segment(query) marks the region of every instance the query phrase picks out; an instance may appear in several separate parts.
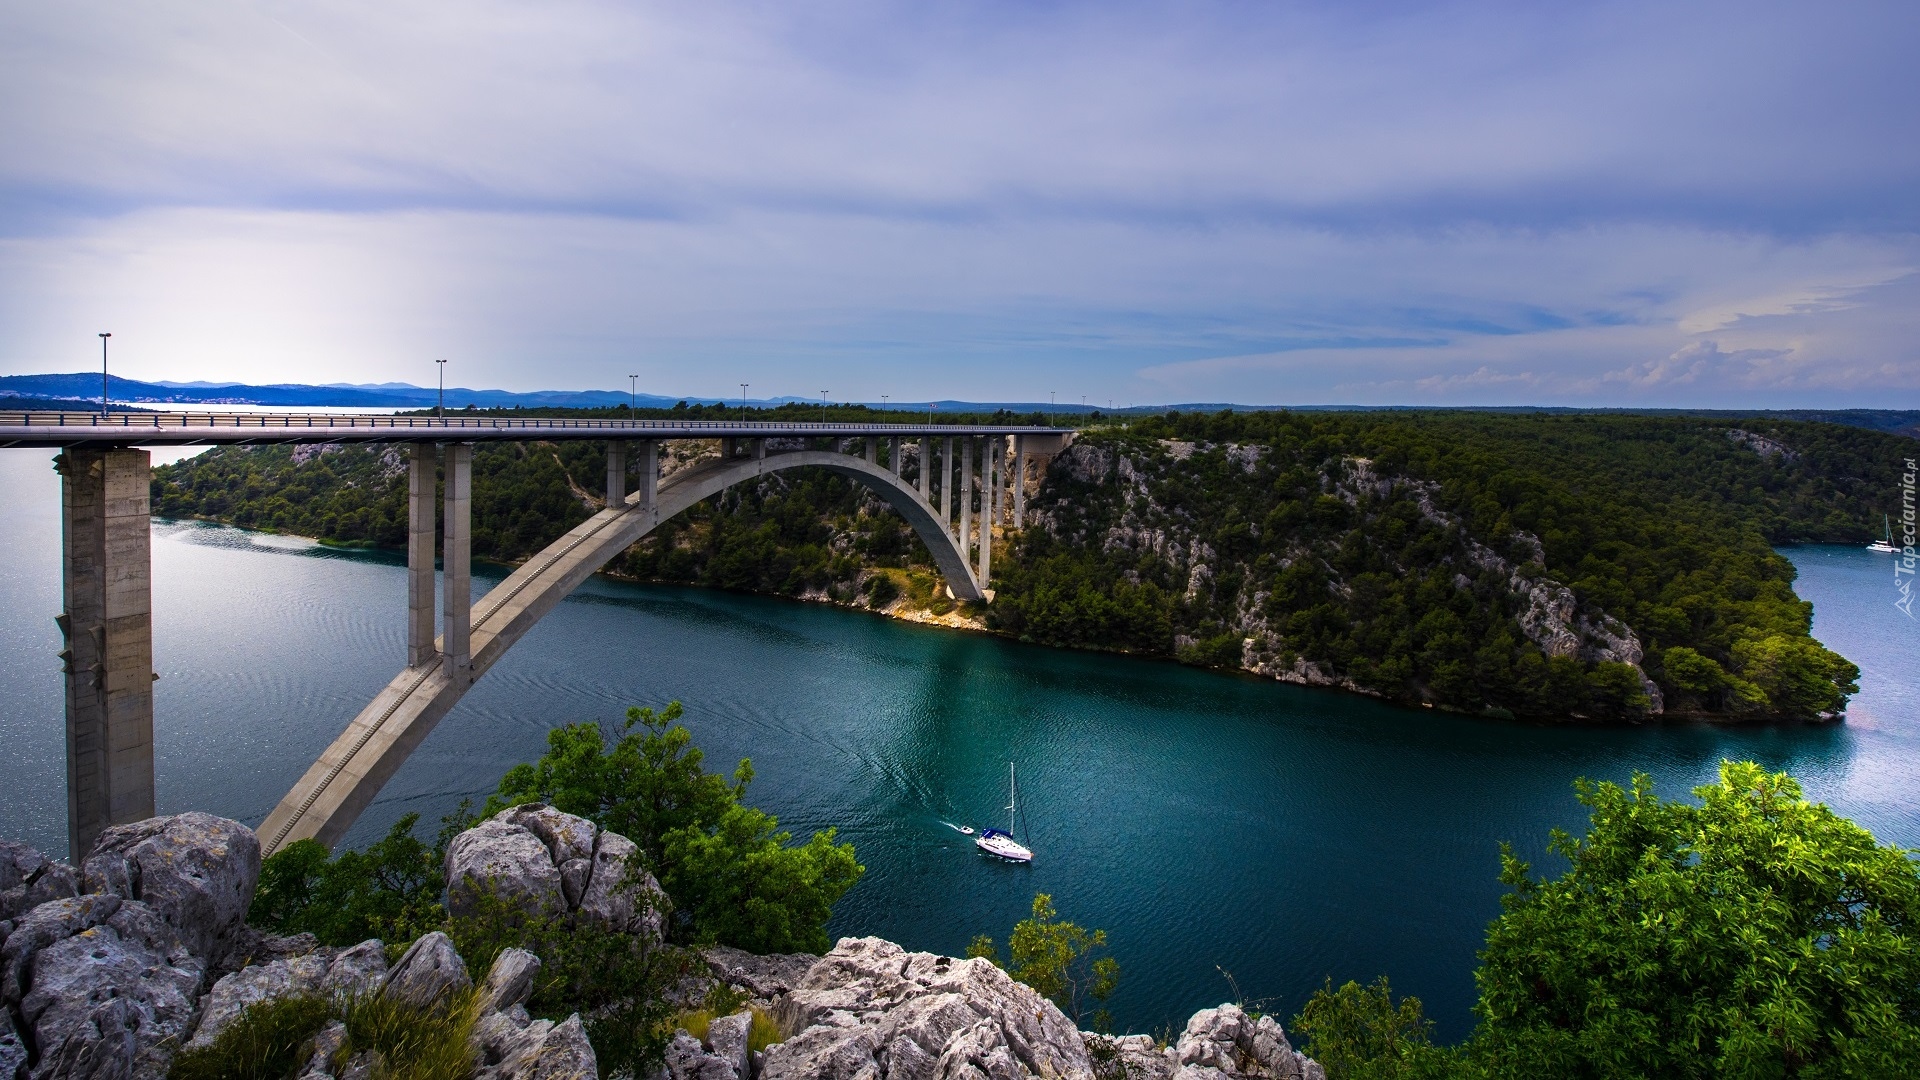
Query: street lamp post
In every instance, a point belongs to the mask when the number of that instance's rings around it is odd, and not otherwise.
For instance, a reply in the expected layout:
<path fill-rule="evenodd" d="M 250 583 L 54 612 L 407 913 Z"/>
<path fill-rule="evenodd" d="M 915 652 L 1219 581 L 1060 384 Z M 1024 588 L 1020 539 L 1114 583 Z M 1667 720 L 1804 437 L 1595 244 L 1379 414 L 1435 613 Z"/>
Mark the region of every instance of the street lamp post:
<path fill-rule="evenodd" d="M 630 375 L 630 423 L 636 422 L 637 417 L 636 407 L 637 391 L 637 375 Z"/>
<path fill-rule="evenodd" d="M 439 400 L 437 408 L 438 415 L 444 426 L 444 372 L 447 361 L 443 358 L 437 360 L 439 375 Z"/>
<path fill-rule="evenodd" d="M 887 409 L 887 405 L 890 395 L 884 394 L 882 395 L 883 403 L 883 414 Z"/>
<path fill-rule="evenodd" d="M 109 410 L 109 392 L 107 358 L 107 340 L 111 337 L 111 333 L 103 332 L 98 335 L 102 342 L 102 401 L 101 414 L 104 419 Z"/>
<path fill-rule="evenodd" d="M 744 382 L 739 385 L 742 391 L 742 409 L 741 418 L 744 423 L 746 417 L 746 403 L 747 399 L 746 394 L 748 387 L 751 384 Z"/>
<path fill-rule="evenodd" d="M 822 399 L 822 420 L 823 424 L 827 422 L 827 390 L 820 391 Z"/>

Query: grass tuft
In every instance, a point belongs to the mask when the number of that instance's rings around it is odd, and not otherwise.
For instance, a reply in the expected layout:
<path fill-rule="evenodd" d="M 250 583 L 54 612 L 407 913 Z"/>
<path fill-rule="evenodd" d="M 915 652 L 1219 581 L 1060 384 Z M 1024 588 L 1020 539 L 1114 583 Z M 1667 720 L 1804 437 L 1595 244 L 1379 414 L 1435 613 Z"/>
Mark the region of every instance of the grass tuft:
<path fill-rule="evenodd" d="M 330 1002 L 316 996 L 294 996 L 260 1002 L 247 1007 L 209 1046 L 185 1050 L 176 1055 L 168 1074 L 170 1080 L 280 1080 L 297 1072 L 311 1053 L 311 1039 L 333 1018 Z"/>
<path fill-rule="evenodd" d="M 378 994 L 350 998 L 341 1003 L 340 1016 L 347 1028 L 347 1038 L 336 1059 L 343 1062 L 362 1052 L 373 1051 L 376 1061 L 375 1076 L 381 1080 L 464 1080 L 472 1074 L 475 1061 L 468 1041 L 480 1011 L 480 993 L 471 989 L 438 1008 L 423 1010 Z"/>

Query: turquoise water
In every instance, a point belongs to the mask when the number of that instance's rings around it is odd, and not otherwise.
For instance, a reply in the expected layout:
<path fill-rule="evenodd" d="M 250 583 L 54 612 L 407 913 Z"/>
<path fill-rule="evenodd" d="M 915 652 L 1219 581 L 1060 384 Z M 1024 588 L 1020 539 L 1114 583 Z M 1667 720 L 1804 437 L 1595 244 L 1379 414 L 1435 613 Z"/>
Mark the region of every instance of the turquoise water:
<path fill-rule="evenodd" d="M 433 820 L 542 749 L 545 730 L 560 722 L 618 718 L 627 705 L 685 701 L 688 723 L 717 766 L 750 755 L 759 774 L 750 796 L 799 833 L 832 826 L 855 843 L 868 873 L 836 913 L 836 933 L 885 935 L 912 948 L 958 952 L 976 932 L 1003 936 L 1038 891 L 1051 892 L 1064 916 L 1107 929 L 1124 973 L 1113 1011 L 1128 1028 L 1151 1031 L 1232 996 L 1223 968 L 1245 994 L 1289 1015 L 1319 982 L 1388 974 L 1398 989 L 1423 996 L 1449 1039 L 1469 1028 L 1474 953 L 1498 904 L 1498 842 L 1539 858 L 1548 828 L 1582 822 L 1569 785 L 1583 775 L 1623 781 L 1638 768 L 1673 795 L 1710 778 L 1722 757 L 1751 757 L 1794 772 L 1810 790 L 1890 841 L 1920 847 L 1920 629 L 1895 609 L 1889 558 L 1849 549 L 1793 549 L 1821 638 L 1863 666 L 1862 690 L 1845 725 L 1731 729 L 1696 724 L 1620 729 L 1527 726 L 1392 708 L 1364 698 L 1127 659 L 1030 647 L 818 606 L 698 590 L 592 581 L 534 630 L 441 725 L 377 801 L 350 839 L 360 844 L 409 810 Z M 204 808 L 254 823 L 398 666 L 403 649 L 402 569 L 399 560 L 198 524 L 157 524 L 154 536 L 160 809 Z M 43 452 L 0 452 L 0 542 L 10 554 L 0 579 L 0 832 L 57 851 L 65 846 L 58 636 L 57 482 Z M 942 822 L 998 823 L 1009 760 L 1017 761 L 1036 863 L 1022 868 L 988 861 Z"/>

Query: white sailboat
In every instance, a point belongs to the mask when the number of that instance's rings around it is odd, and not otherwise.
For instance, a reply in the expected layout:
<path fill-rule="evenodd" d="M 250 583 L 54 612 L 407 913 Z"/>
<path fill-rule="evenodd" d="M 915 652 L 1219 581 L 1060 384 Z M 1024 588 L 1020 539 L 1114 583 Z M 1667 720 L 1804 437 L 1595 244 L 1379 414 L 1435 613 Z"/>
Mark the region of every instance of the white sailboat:
<path fill-rule="evenodd" d="M 1880 553 L 1900 553 L 1901 549 L 1893 545 L 1890 523 L 1890 517 L 1883 515 L 1886 532 L 1885 538 L 1868 545 L 1867 550 Z"/>
<path fill-rule="evenodd" d="M 1017 785 L 1014 774 L 1014 767 L 1011 761 L 1009 767 L 1010 792 L 1009 813 L 1009 829 L 1005 832 L 992 828 L 984 828 L 975 841 L 977 847 L 985 853 L 1013 862 L 1032 863 L 1033 851 L 1016 841 L 1012 835 L 1017 817 Z"/>

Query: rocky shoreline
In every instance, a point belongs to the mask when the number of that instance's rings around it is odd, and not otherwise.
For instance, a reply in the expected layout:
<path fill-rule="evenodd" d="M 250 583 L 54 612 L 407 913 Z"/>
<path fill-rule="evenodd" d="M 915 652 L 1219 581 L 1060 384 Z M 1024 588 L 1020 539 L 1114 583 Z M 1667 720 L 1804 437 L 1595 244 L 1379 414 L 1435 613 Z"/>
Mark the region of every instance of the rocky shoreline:
<path fill-rule="evenodd" d="M 449 937 L 437 931 L 422 935 L 389 964 L 389 944 L 374 939 L 346 948 L 323 947 L 309 935 L 275 936 L 245 923 L 262 864 L 259 841 L 245 825 L 194 811 L 110 828 L 77 869 L 17 843 L 0 840 L 0 1080 L 163 1078 L 179 1051 L 208 1047 L 252 1005 L 293 996 L 385 998 L 419 1009 L 469 999 L 477 1011 L 468 1045 L 474 1080 L 585 1080 L 601 1074 L 580 1015 L 536 1020 L 525 1009 L 541 960 L 520 948 L 501 951 L 477 987 Z M 1279 1023 L 1228 1004 L 1196 1013 L 1170 1047 L 1144 1035 L 1113 1036 L 1079 1030 L 1055 1005 L 986 960 L 913 953 L 879 938 L 844 938 L 826 955 L 759 956 L 723 947 L 707 949 L 699 994 L 723 985 L 740 1007 L 709 1022 L 702 1037 L 678 1030 L 652 1080 L 1012 1080 L 1026 1076 L 1071 1080 L 1325 1080 L 1322 1068 L 1293 1049 Z M 581 819 L 536 804 L 507 810 L 453 840 L 446 865 L 449 906 L 457 911 L 483 891 L 527 911 L 560 912 L 607 930 L 659 938 L 661 926 L 645 894 L 658 885 L 625 869 L 631 842 Z M 381 1070 L 371 1051 L 351 1052 L 342 1023 L 333 1019 L 302 1045 L 301 1080 L 371 1080 Z M 758 1052 L 748 1049 L 755 1013 L 774 1018 L 782 1037 Z"/>

